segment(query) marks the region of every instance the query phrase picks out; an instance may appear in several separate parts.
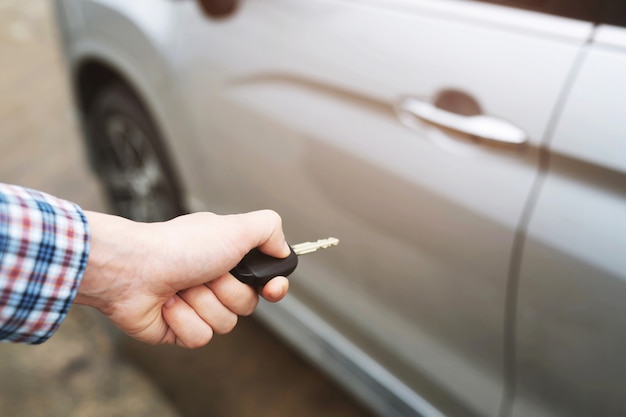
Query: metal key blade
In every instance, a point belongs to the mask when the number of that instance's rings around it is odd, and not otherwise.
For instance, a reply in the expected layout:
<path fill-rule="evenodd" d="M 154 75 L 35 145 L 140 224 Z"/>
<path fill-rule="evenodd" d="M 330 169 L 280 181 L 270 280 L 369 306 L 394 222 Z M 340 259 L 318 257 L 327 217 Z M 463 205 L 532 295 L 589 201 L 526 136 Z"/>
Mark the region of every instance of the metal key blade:
<path fill-rule="evenodd" d="M 317 241 L 313 242 L 305 242 L 293 245 L 292 244 L 292 248 L 296 255 L 302 255 L 314 252 L 320 249 L 325 249 L 339 244 L 339 239 L 332 237 L 325 239 L 321 239 Z"/>

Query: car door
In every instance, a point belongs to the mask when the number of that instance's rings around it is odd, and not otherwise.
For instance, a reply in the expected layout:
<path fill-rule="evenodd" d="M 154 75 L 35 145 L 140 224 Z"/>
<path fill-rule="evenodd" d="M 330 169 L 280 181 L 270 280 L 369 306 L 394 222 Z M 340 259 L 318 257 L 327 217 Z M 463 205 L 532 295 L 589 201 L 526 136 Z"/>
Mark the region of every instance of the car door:
<path fill-rule="evenodd" d="M 180 36 L 175 76 L 196 136 L 177 139 L 184 155 L 183 177 L 193 197 L 211 210 L 224 213 L 272 207 L 282 215 L 288 238 L 292 243 L 336 235 L 342 241 L 338 248 L 304 258 L 292 280 L 291 295 L 394 377 L 408 394 L 435 407 L 408 406 L 413 413 L 492 416 L 497 414 L 503 394 L 504 311 L 509 264 L 516 229 L 538 171 L 538 150 L 591 24 L 476 2 L 436 0 L 246 0 L 228 17 L 208 19 L 194 2 L 186 2 L 185 31 Z M 477 130 L 484 121 L 488 133 Z"/>
<path fill-rule="evenodd" d="M 621 12 L 603 16 L 615 25 L 600 25 L 588 46 L 550 143 L 549 168 L 529 225 L 520 279 L 517 319 L 517 392 L 513 416 L 626 416 L 624 389 L 626 385 L 626 303 L 626 123 L 624 117 L 626 102 L 626 12 L 623 2 L 612 2 L 615 7 L 620 3 Z"/>

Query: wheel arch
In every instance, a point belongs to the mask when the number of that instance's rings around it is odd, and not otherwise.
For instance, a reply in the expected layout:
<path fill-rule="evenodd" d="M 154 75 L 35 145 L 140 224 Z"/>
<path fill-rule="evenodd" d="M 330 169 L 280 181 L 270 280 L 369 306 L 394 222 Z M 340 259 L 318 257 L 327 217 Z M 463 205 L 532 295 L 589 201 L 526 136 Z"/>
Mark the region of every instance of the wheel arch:
<path fill-rule="evenodd" d="M 154 98 L 159 95 L 155 86 L 151 86 L 146 82 L 137 81 L 138 77 L 131 76 L 132 71 L 126 71 L 123 64 L 114 62 L 95 55 L 84 57 L 75 63 L 72 70 L 71 83 L 75 106 L 80 120 L 83 141 L 89 166 L 97 176 L 102 168 L 96 140 L 89 130 L 88 122 L 89 114 L 98 96 L 106 89 L 118 84 L 131 94 L 138 105 L 144 110 L 157 132 L 156 139 L 161 150 L 167 170 L 171 180 L 174 184 L 181 204 L 184 199 L 184 192 L 175 160 L 170 152 L 167 139 L 168 130 L 164 124 L 168 122 L 162 118 L 162 114 L 158 110 L 157 105 L 153 104 Z"/>
<path fill-rule="evenodd" d="M 98 58 L 88 58 L 80 62 L 75 71 L 74 80 L 74 87 L 76 98 L 76 103 L 82 116 L 88 114 L 95 99 L 100 91 L 107 86 L 113 83 L 118 83 L 123 85 L 132 92 L 145 109 L 146 106 L 136 88 L 128 79 L 125 75 L 115 67 Z"/>

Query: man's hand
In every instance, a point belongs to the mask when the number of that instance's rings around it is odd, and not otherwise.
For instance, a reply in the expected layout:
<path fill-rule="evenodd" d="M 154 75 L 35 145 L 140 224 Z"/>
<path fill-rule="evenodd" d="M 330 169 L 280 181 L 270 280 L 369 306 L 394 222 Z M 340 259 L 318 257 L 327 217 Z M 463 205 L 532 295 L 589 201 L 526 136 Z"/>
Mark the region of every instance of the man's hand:
<path fill-rule="evenodd" d="M 268 255 L 283 258 L 289 256 L 290 250 L 285 240 L 280 217 L 273 211 L 265 210 L 245 214 L 222 216 L 209 213 L 199 213 L 183 216 L 164 223 L 139 223 L 114 216 L 86 211 L 91 231 L 91 248 L 87 266 L 75 302 L 95 307 L 108 317 L 122 330 L 136 339 L 151 344 L 168 343 L 190 348 L 200 347 L 208 343 L 214 335 L 228 333 L 235 327 L 238 315 L 251 315 L 258 303 L 258 295 L 253 288 L 238 281 L 228 272 L 255 246 Z M 285 277 L 277 277 L 267 283 L 260 294 L 269 301 L 278 301 L 286 295 L 289 283 Z"/>

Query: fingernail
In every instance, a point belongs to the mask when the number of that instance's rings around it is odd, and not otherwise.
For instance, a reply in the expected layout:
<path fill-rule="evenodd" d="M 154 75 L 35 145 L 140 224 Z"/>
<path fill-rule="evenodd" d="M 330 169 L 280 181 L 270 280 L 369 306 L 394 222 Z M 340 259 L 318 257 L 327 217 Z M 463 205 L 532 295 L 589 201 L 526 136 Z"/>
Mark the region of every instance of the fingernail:
<path fill-rule="evenodd" d="M 289 244 L 285 241 L 284 244 L 284 248 L 286 253 L 291 253 L 291 248 Z"/>

